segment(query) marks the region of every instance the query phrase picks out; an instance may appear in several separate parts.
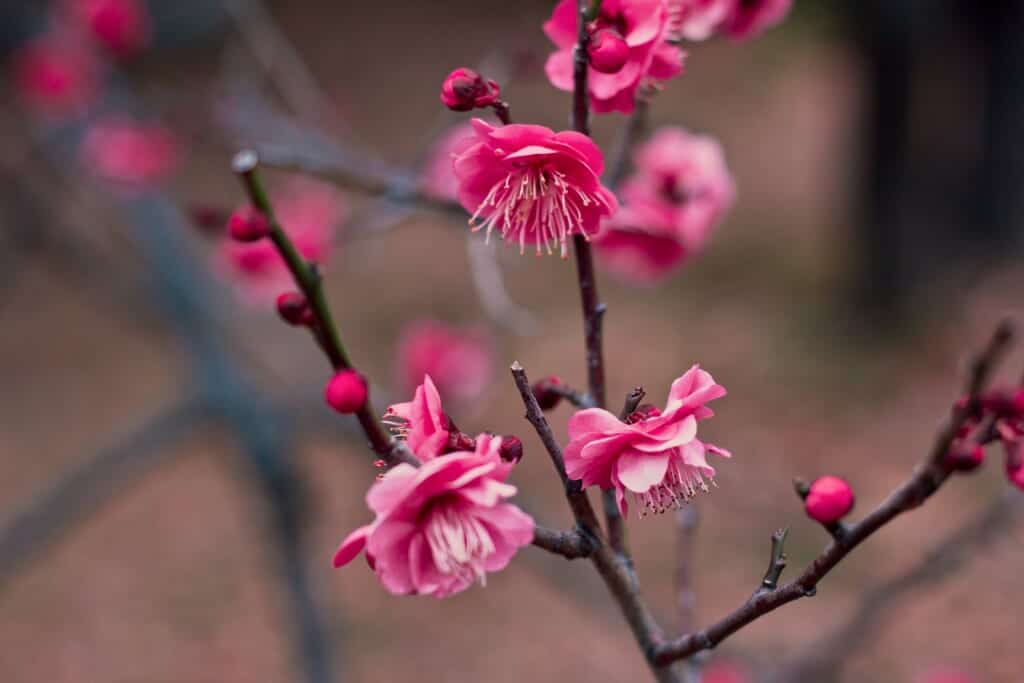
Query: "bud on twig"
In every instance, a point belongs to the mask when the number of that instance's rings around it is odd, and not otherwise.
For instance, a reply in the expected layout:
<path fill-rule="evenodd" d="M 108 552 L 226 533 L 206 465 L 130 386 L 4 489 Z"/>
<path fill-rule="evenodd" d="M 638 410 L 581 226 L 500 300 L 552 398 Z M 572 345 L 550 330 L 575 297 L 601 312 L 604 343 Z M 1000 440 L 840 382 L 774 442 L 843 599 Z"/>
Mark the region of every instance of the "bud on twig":
<path fill-rule="evenodd" d="M 358 372 L 354 370 L 342 370 L 329 380 L 325 390 L 325 399 L 328 404 L 339 413 L 346 414 L 354 413 L 360 410 L 366 402 L 368 397 L 368 387 L 365 378 Z"/>
<path fill-rule="evenodd" d="M 816 480 L 810 485 L 807 495 L 804 500 L 806 513 L 812 519 L 826 525 L 833 524 L 849 513 L 854 504 L 854 495 L 851 487 L 845 480 L 834 476 L 824 476 Z"/>
<path fill-rule="evenodd" d="M 239 242 L 253 242 L 264 238 L 270 233 L 270 225 L 265 215 L 253 206 L 247 205 L 235 210 L 228 219 L 228 230 L 230 237 Z"/>
<path fill-rule="evenodd" d="M 983 447 L 979 444 L 972 444 L 961 441 L 957 441 L 950 449 L 945 458 L 945 465 L 950 471 L 965 472 L 973 471 L 983 464 L 985 457 L 985 452 Z"/>
<path fill-rule="evenodd" d="M 287 323 L 294 326 L 310 326 L 314 321 L 314 317 L 313 312 L 306 297 L 298 292 L 287 292 L 278 296 L 276 302 L 276 309 L 281 318 Z"/>
<path fill-rule="evenodd" d="M 523 458 L 523 446 L 521 440 L 517 437 L 513 435 L 503 435 L 499 453 L 500 457 L 506 462 L 517 463 Z"/>
<path fill-rule="evenodd" d="M 588 47 L 588 51 L 590 66 L 597 71 L 606 74 L 614 74 L 621 70 L 628 60 L 630 48 L 619 32 L 611 28 L 601 28 L 594 33 Z"/>
<path fill-rule="evenodd" d="M 556 376 L 549 376 L 536 382 L 532 385 L 531 390 L 541 410 L 546 411 L 553 410 L 561 401 L 564 395 L 557 389 L 562 386 L 562 381 Z"/>
<path fill-rule="evenodd" d="M 466 68 L 458 68 L 451 72 L 446 78 L 443 83 L 440 97 L 445 106 L 454 111 L 466 112 L 475 109 L 495 106 L 499 101 L 500 89 L 496 81 L 486 80 L 474 70 Z"/>

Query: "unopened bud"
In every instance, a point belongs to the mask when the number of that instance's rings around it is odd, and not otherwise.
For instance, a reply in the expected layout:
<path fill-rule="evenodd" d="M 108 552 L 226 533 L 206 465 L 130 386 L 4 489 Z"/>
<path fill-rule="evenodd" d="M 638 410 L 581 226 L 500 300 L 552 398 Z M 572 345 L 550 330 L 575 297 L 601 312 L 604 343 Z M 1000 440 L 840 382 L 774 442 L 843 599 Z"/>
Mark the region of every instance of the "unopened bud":
<path fill-rule="evenodd" d="M 503 435 L 499 453 L 501 459 L 507 462 L 517 463 L 523 458 L 523 446 L 521 440 L 517 437 L 513 435 Z"/>
<path fill-rule="evenodd" d="M 651 404 L 642 404 L 634 411 L 627 416 L 625 421 L 629 424 L 634 424 L 650 418 L 659 416 L 662 414 L 660 409 Z"/>
<path fill-rule="evenodd" d="M 466 68 L 458 68 L 451 72 L 446 78 L 443 83 L 440 97 L 445 106 L 454 111 L 468 111 L 478 108 L 493 106 L 499 101 L 500 90 L 498 84 L 494 81 L 486 80 L 474 70 Z"/>
<path fill-rule="evenodd" d="M 613 74 L 621 70 L 628 60 L 630 48 L 619 32 L 610 28 L 603 28 L 593 34 L 588 47 L 588 51 L 590 66 L 600 73 Z"/>
<path fill-rule="evenodd" d="M 293 326 L 307 326 L 312 324 L 314 319 L 313 313 L 308 301 L 305 296 L 298 292 L 287 292 L 278 296 L 276 302 L 277 312 L 284 321 Z"/>
<path fill-rule="evenodd" d="M 561 380 L 555 376 L 549 376 L 534 383 L 531 388 L 533 394 L 541 410 L 548 411 L 556 407 L 561 401 L 563 397 L 561 393 L 556 389 L 562 385 Z"/>
<path fill-rule="evenodd" d="M 948 452 L 945 458 L 945 463 L 948 469 L 952 471 L 967 472 L 973 471 L 983 464 L 985 457 L 985 453 L 984 449 L 981 445 L 958 442 L 953 445 Z"/>
<path fill-rule="evenodd" d="M 325 401 L 333 408 L 340 413 L 345 414 L 355 413 L 365 405 L 368 395 L 368 387 L 365 378 L 355 370 L 347 369 L 339 372 L 330 379 L 325 390 Z"/>
<path fill-rule="evenodd" d="M 270 233 L 270 226 L 264 214 L 254 207 L 248 205 L 236 209 L 228 219 L 228 230 L 230 237 L 239 242 L 253 242 L 264 238 Z"/>
<path fill-rule="evenodd" d="M 851 487 L 845 480 L 834 476 L 824 476 L 816 480 L 811 484 L 805 501 L 805 511 L 809 517 L 823 524 L 831 524 L 837 522 L 851 510 L 854 504 L 854 495 Z"/>

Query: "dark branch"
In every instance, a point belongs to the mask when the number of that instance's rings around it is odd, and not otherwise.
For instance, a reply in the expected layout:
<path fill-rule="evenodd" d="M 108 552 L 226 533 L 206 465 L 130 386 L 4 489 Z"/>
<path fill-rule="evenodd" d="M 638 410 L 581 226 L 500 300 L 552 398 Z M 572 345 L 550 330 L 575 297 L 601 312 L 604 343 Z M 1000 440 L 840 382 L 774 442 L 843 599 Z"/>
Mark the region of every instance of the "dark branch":
<path fill-rule="evenodd" d="M 861 521 L 850 526 L 843 536 L 833 540 L 819 556 L 794 580 L 774 590 L 756 592 L 746 603 L 711 626 L 697 632 L 685 635 L 658 647 L 654 655 L 655 662 L 663 666 L 713 647 L 746 625 L 788 603 L 815 594 L 817 584 L 857 546 L 900 514 L 919 506 L 945 482 L 950 473 L 943 465 L 943 460 L 958 430 L 970 414 L 970 406 L 987 383 L 997 361 L 1005 351 L 1013 336 L 1009 322 L 1004 322 L 999 326 L 985 349 L 972 364 L 967 405 L 955 411 L 940 431 L 927 458 L 902 485 Z"/>
<path fill-rule="evenodd" d="M 595 407 L 593 399 L 586 393 L 572 388 L 567 385 L 550 383 L 546 385 L 546 390 L 558 395 L 576 407 L 582 409 Z"/>
<path fill-rule="evenodd" d="M 758 591 L 772 591 L 776 589 L 780 578 L 787 565 L 787 559 L 784 550 L 784 546 L 785 540 L 788 534 L 788 529 L 779 529 L 772 534 L 771 539 L 771 547 L 770 562 Z"/>
<path fill-rule="evenodd" d="M 534 532 L 533 544 L 551 553 L 560 555 L 568 559 L 588 558 L 594 551 L 596 545 L 592 537 L 577 530 L 567 531 L 562 531 L 536 526 Z"/>

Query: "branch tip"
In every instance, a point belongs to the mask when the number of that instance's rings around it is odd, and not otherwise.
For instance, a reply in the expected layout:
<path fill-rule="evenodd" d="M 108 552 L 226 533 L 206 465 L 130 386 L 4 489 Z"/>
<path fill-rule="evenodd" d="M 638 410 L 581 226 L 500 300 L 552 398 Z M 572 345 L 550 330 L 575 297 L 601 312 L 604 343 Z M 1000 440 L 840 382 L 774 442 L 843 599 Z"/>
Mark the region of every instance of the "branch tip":
<path fill-rule="evenodd" d="M 234 157 L 232 161 L 232 169 L 237 174 L 245 174 L 253 172 L 259 166 L 259 157 L 256 151 L 251 149 L 245 149 L 238 152 Z"/>

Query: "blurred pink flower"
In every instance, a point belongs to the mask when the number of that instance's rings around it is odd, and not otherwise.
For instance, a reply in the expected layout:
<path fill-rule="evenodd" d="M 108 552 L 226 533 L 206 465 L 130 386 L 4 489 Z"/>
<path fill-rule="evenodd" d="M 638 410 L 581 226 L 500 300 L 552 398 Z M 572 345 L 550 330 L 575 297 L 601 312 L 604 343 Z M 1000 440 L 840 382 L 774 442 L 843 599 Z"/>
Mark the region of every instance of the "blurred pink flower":
<path fill-rule="evenodd" d="M 68 0 L 72 18 L 80 22 L 109 52 L 118 57 L 126 57 L 134 54 L 148 45 L 151 37 L 150 18 L 145 4 L 139 0 Z"/>
<path fill-rule="evenodd" d="M 619 507 L 624 515 L 628 512 L 626 497 L 627 490 L 641 508 L 641 515 L 680 507 L 696 494 L 697 489 L 708 490 L 703 477 L 713 478 L 716 470 L 707 463 L 706 454 L 710 452 L 725 457 L 731 457 L 729 452 L 696 439 L 697 421 L 714 415 L 704 404 L 726 394 L 725 388 L 716 383 L 710 374 L 695 365 L 672 383 L 664 412 L 653 406 L 642 406 L 624 422 L 607 410 L 596 408 L 581 410 L 570 418 L 568 429 L 570 441 L 564 452 L 566 470 L 571 479 L 580 479 L 584 486 L 598 486 L 604 489 L 615 489 Z"/>
<path fill-rule="evenodd" d="M 742 668 L 729 662 L 716 662 L 709 665 L 702 670 L 699 681 L 702 683 L 751 683 L 751 679 Z"/>
<path fill-rule="evenodd" d="M 489 339 L 483 331 L 452 326 L 436 320 L 421 320 L 409 324 L 402 332 L 398 343 L 397 362 L 399 384 L 408 389 L 412 387 L 426 375 L 433 377 L 443 393 L 450 398 L 465 401 L 477 398 L 483 391 L 491 377 L 494 360 L 492 346 Z"/>
<path fill-rule="evenodd" d="M 28 43 L 20 48 L 13 59 L 15 81 L 19 96 L 30 106 L 44 113 L 54 116 L 80 114 L 96 99 L 100 83 L 99 64 L 94 55 L 79 42 L 69 36 L 53 35 Z"/>
<path fill-rule="evenodd" d="M 443 410 L 440 395 L 429 374 L 421 375 L 423 383 L 415 389 L 413 401 L 391 405 L 385 413 L 384 420 L 401 439 L 405 440 L 408 447 L 416 457 L 425 462 L 434 459 L 443 453 L 448 443 L 451 423 Z"/>
<path fill-rule="evenodd" d="M 367 504 L 377 517 L 373 522 L 354 531 L 340 544 L 333 561 L 335 567 L 344 566 L 364 549 L 369 564 L 385 588 L 391 593 L 430 595 L 441 598 L 460 592 L 479 579 L 483 584 L 487 573 L 504 569 L 518 549 L 532 542 L 534 525 L 532 518 L 513 505 L 504 501 L 515 494 L 516 488 L 504 482 L 514 465 L 502 462 L 498 455 L 502 438 L 483 434 L 477 437 L 475 452 L 461 451 L 428 461 L 418 468 L 405 464 L 398 465 L 373 484 L 366 496 Z"/>
<path fill-rule="evenodd" d="M 670 16 L 668 2 L 664 0 L 606 0 L 601 4 L 600 13 L 592 29 L 611 28 L 621 35 L 629 47 L 629 56 L 624 66 L 613 73 L 603 73 L 590 67 L 588 74 L 588 87 L 594 111 L 604 113 L 616 111 L 626 113 L 634 111 L 638 88 L 655 88 L 682 72 L 684 53 L 677 47 L 667 42 Z M 545 67 L 548 78 L 554 87 L 566 91 L 573 90 L 573 49 L 577 39 L 578 14 L 576 0 L 561 0 L 544 26 L 544 31 L 558 49 L 549 58 Z"/>
<path fill-rule="evenodd" d="M 734 199 L 735 189 L 718 143 L 708 136 L 694 135 L 681 128 L 666 127 L 658 130 L 649 141 L 637 148 L 634 156 L 635 172 L 623 185 L 622 192 L 625 208 L 604 223 L 594 242 L 599 258 L 614 275 L 634 284 L 653 284 L 663 279 L 692 256 L 700 252 Z"/>
<path fill-rule="evenodd" d="M 724 33 L 735 39 L 739 40 L 755 36 L 764 30 L 782 21 L 791 8 L 792 0 L 668 0 L 670 7 L 670 24 L 669 35 L 675 40 L 684 39 L 694 41 L 702 41 L 717 33 Z"/>
<path fill-rule="evenodd" d="M 272 193 L 271 199 L 277 219 L 303 257 L 322 266 L 327 262 L 334 245 L 338 228 L 344 217 L 344 206 L 340 194 L 331 186 L 305 178 L 295 178 L 290 180 L 279 190 Z M 249 243 L 238 242 L 225 234 L 219 244 L 217 256 L 221 272 L 239 286 L 246 299 L 259 305 L 271 302 L 282 292 L 293 287 L 291 276 L 285 263 L 269 238 Z"/>
<path fill-rule="evenodd" d="M 961 669 L 948 667 L 941 667 L 932 669 L 920 675 L 915 679 L 915 683 L 977 683 L 977 678 Z"/>
<path fill-rule="evenodd" d="M 80 154 L 83 165 L 98 176 L 108 180 L 135 187 L 153 184 L 168 176 L 176 167 L 179 159 L 179 144 L 170 130 L 158 124 L 138 122 L 126 117 L 115 115 L 101 120 L 91 126 L 82 140 Z"/>
<path fill-rule="evenodd" d="M 453 167 L 455 156 L 476 142 L 475 131 L 468 121 L 449 128 L 431 147 L 419 179 L 419 185 L 422 192 L 434 198 L 453 201 L 457 199 L 458 183 Z"/>
<path fill-rule="evenodd" d="M 600 150 L 585 134 L 569 131 L 556 133 L 544 126 L 513 124 L 495 128 L 481 119 L 473 119 L 476 141 L 455 158 L 454 167 L 459 187 L 459 201 L 473 215 L 470 221 L 476 231 L 486 228 L 488 239 L 493 229 L 498 229 L 506 243 L 518 243 L 522 254 L 528 241 L 534 243 L 539 256 L 543 246 L 550 255 L 557 246 L 563 258 L 567 257 L 567 239 L 574 234 L 589 236 L 597 231 L 601 218 L 612 215 L 618 206 L 615 197 L 599 180 L 605 164 Z"/>
<path fill-rule="evenodd" d="M 735 39 L 743 39 L 753 37 L 782 21 L 791 9 L 792 0 L 736 0 L 733 11 L 724 23 L 724 33 Z"/>
<path fill-rule="evenodd" d="M 672 221 L 671 212 L 665 211 L 650 203 L 640 203 L 635 206 L 626 205 L 614 216 L 603 224 L 602 229 L 592 241 L 596 252 L 603 266 L 618 278 L 635 285 L 650 285 L 658 283 L 683 264 L 689 253 Z"/>

